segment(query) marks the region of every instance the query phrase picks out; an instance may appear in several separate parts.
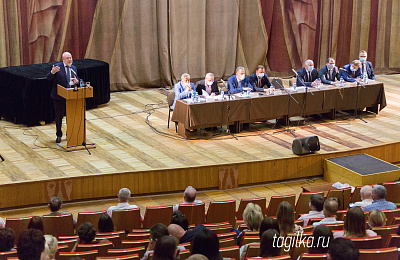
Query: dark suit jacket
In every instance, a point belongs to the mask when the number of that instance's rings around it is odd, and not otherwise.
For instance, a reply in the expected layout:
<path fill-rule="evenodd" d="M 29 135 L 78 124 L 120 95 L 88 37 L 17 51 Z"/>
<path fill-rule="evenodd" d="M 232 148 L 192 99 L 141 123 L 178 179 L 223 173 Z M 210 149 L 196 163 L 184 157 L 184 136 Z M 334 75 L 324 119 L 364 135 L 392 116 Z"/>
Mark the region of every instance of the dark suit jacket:
<path fill-rule="evenodd" d="M 239 93 L 243 91 L 243 88 L 246 88 L 251 87 L 253 90 L 254 92 L 255 86 L 252 85 L 247 77 L 245 77 L 241 82 L 240 80 L 240 85 L 235 74 L 228 78 L 228 82 L 227 87 L 231 94 Z"/>
<path fill-rule="evenodd" d="M 372 65 L 372 63 L 368 61 L 366 61 L 365 66 L 366 64 L 366 69 L 368 78 L 374 80 L 375 80 L 375 77 Z M 363 69 L 363 65 L 361 68 L 361 74 L 365 73 L 364 72 Z"/>
<path fill-rule="evenodd" d="M 59 63 L 54 64 L 54 66 L 58 66 L 60 67 L 60 71 L 56 72 L 58 73 L 52 74 L 50 71 L 47 75 L 47 80 L 53 81 L 53 85 L 50 97 L 55 100 L 64 100 L 64 98 L 58 95 L 57 92 L 57 84 L 58 84 L 66 88 L 69 88 L 69 83 L 67 80 L 64 63 L 63 62 L 59 62 Z M 71 65 L 71 70 L 74 70 L 74 72 L 77 73 L 77 68 L 73 65 Z M 73 72 L 71 72 L 71 73 L 71 78 L 75 77 Z"/>
<path fill-rule="evenodd" d="M 258 88 L 264 88 L 266 85 L 268 88 L 272 85 L 271 84 L 267 75 L 267 74 L 264 73 L 264 75 L 261 79 L 260 85 L 259 82 L 256 72 L 255 72 L 249 76 L 249 80 L 252 84 Z"/>
<path fill-rule="evenodd" d="M 344 80 L 348 82 L 354 82 L 356 78 L 362 77 L 361 76 L 361 71 L 360 67 L 355 73 L 355 77 L 353 79 L 352 75 L 352 71 L 350 70 L 351 64 L 346 64 L 348 65 L 343 66 L 343 70 L 344 69 L 347 71 L 342 70 L 340 74 L 341 78 L 342 76 Z"/>
<path fill-rule="evenodd" d="M 331 76 L 327 67 L 327 64 L 320 69 L 319 76 L 322 82 L 322 83 L 327 84 L 332 84 L 336 79 L 339 80 L 340 80 L 340 74 L 338 68 L 335 66 L 333 70 L 332 77 Z"/>
<path fill-rule="evenodd" d="M 303 81 L 306 86 L 311 86 L 314 81 L 319 78 L 318 70 L 314 68 L 311 73 L 311 82 L 308 78 L 308 74 L 306 71 L 305 67 L 304 67 L 296 73 L 298 73 L 297 84 L 297 86 L 303 86 L 303 85 L 299 80 L 299 78 Z"/>
<path fill-rule="evenodd" d="M 206 91 L 205 81 L 203 78 L 203 80 L 196 82 L 196 90 L 200 96 L 201 94 L 202 96 L 202 90 Z M 211 86 L 211 93 L 215 93 L 217 96 L 219 93 L 219 91 L 217 81 L 214 80 L 212 85 Z"/>

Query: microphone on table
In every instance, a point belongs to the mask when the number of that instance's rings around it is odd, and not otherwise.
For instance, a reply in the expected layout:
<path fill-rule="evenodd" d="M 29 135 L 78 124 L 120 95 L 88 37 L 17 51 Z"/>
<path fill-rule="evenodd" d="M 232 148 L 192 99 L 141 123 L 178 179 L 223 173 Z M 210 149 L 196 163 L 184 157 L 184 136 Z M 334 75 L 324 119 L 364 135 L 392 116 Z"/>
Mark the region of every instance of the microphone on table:
<path fill-rule="evenodd" d="M 298 76 L 298 74 L 293 68 L 292 71 L 296 74 L 294 75 Z"/>

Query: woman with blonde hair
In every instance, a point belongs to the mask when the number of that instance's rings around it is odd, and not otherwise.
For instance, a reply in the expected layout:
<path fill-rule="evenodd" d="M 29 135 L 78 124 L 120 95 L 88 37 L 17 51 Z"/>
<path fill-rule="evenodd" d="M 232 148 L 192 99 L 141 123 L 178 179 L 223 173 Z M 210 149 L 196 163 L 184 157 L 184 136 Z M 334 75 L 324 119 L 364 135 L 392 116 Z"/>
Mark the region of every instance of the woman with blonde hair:
<path fill-rule="evenodd" d="M 371 230 L 366 230 L 366 223 L 364 214 L 363 210 L 359 207 L 353 207 L 348 210 L 346 216 L 344 223 L 343 231 L 338 231 L 333 234 L 334 239 L 335 238 L 342 237 L 360 237 L 375 236 L 378 234 Z"/>
<path fill-rule="evenodd" d="M 295 232 L 299 232 L 303 231 L 302 227 L 295 224 L 294 211 L 293 207 L 292 206 L 289 202 L 285 201 L 284 201 L 279 204 L 277 211 L 277 220 L 279 225 L 280 235 L 284 236 L 288 233 Z"/>
<path fill-rule="evenodd" d="M 385 214 L 381 211 L 377 209 L 376 209 L 369 211 L 368 223 L 370 227 L 375 227 L 386 226 L 386 222 L 387 220 Z"/>
<path fill-rule="evenodd" d="M 246 223 L 247 228 L 240 233 L 238 237 L 238 245 L 240 245 L 240 243 L 245 231 L 259 231 L 260 227 L 262 221 L 264 216 L 263 216 L 261 208 L 258 204 L 248 203 L 243 213 L 243 218 L 245 225 Z"/>

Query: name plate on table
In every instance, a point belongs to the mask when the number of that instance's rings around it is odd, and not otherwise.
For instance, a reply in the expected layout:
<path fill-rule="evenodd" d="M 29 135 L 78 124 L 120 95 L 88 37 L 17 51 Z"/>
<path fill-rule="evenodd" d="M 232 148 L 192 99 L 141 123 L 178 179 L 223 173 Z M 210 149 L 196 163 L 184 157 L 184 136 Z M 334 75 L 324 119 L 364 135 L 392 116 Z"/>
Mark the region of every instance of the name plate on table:
<path fill-rule="evenodd" d="M 297 92 L 305 92 L 306 91 L 306 87 L 302 86 L 303 87 L 298 87 L 296 88 Z"/>
<path fill-rule="evenodd" d="M 274 92 L 275 95 L 282 95 L 282 90 L 280 89 L 276 90 Z"/>

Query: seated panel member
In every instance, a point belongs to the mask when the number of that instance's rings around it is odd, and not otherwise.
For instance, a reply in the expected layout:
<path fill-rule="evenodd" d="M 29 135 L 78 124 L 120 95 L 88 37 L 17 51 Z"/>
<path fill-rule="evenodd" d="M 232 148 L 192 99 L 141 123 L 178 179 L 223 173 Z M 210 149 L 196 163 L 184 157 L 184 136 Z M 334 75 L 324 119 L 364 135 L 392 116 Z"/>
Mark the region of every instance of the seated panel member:
<path fill-rule="evenodd" d="M 344 80 L 348 82 L 352 82 L 359 81 L 361 76 L 361 69 L 360 71 L 361 62 L 358 60 L 353 60 L 351 64 L 346 64 L 348 65 L 343 66 L 343 70 L 341 71 L 340 76 L 343 77 Z"/>
<path fill-rule="evenodd" d="M 192 95 L 192 91 L 195 90 L 194 85 L 193 83 L 190 83 L 190 75 L 187 73 L 183 73 L 181 76 L 181 81 L 175 84 L 174 88 L 175 92 L 175 97 L 174 102 L 172 106 L 172 109 L 174 109 L 175 105 L 177 99 L 181 99 L 190 98 Z"/>
<path fill-rule="evenodd" d="M 245 71 L 244 67 L 237 67 L 235 71 L 236 74 L 228 78 L 228 82 L 227 87 L 231 94 L 235 94 L 238 93 L 243 92 L 244 89 L 242 88 L 252 87 L 250 82 L 248 78 L 245 75 Z"/>
<path fill-rule="evenodd" d="M 361 50 L 359 54 L 359 59 L 361 63 L 361 72 L 362 76 L 365 70 L 366 70 L 368 78 L 369 79 L 375 80 L 375 77 L 372 64 L 371 62 L 367 61 L 367 53 L 365 50 Z"/>
<path fill-rule="evenodd" d="M 257 88 L 263 88 L 267 87 L 268 89 L 271 85 L 271 82 L 270 82 L 268 77 L 266 73 L 265 72 L 265 68 L 261 65 L 259 65 L 254 73 L 249 76 L 249 81 Z"/>
<path fill-rule="evenodd" d="M 209 94 L 207 95 L 214 96 L 219 94 L 218 84 L 214 79 L 214 74 L 212 73 L 207 73 L 204 80 L 198 81 L 196 84 L 196 91 L 197 91 L 199 95 L 203 95 L 203 90 Z"/>
<path fill-rule="evenodd" d="M 297 82 L 297 86 L 303 86 L 303 84 L 304 83 L 300 82 L 299 78 L 304 82 L 305 86 L 309 86 L 308 87 L 317 85 L 316 84 L 316 81 L 319 77 L 318 70 L 314 68 L 314 64 L 312 60 L 307 60 L 306 62 L 305 60 L 305 65 L 302 69 L 297 72 L 298 73 Z"/>
<path fill-rule="evenodd" d="M 319 74 L 320 80 L 321 78 L 322 83 L 327 84 L 334 85 L 338 83 L 340 79 L 340 75 L 339 70 L 335 65 L 335 60 L 332 58 L 328 58 L 327 61 L 326 65 L 321 68 Z"/>

